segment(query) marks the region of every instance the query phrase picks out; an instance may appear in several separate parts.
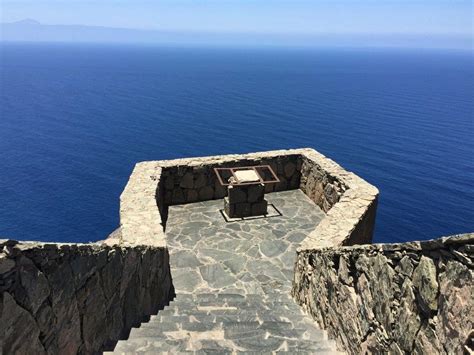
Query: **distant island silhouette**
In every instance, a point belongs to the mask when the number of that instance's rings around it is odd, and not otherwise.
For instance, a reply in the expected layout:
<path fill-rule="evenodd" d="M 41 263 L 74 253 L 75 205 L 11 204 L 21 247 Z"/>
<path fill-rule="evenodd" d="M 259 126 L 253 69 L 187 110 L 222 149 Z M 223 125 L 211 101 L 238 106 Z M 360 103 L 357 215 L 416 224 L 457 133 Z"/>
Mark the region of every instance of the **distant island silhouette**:
<path fill-rule="evenodd" d="M 16 21 L 9 24 L 19 25 L 23 25 L 27 26 L 34 25 L 41 25 L 41 23 L 34 19 L 29 18 L 17 21 Z"/>

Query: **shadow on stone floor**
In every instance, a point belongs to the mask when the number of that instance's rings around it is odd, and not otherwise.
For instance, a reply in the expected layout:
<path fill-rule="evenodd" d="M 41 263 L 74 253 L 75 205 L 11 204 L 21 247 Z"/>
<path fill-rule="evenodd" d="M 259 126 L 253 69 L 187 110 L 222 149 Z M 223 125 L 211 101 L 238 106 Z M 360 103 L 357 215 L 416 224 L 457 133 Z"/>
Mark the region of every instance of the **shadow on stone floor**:
<path fill-rule="evenodd" d="M 225 209 L 220 209 L 219 211 L 223 218 L 224 218 L 225 222 L 229 223 L 243 221 L 253 220 L 260 219 L 264 219 L 283 216 L 281 212 L 272 204 L 268 204 L 268 210 L 266 215 L 256 216 L 242 217 L 232 218 L 227 216 L 224 210 Z"/>

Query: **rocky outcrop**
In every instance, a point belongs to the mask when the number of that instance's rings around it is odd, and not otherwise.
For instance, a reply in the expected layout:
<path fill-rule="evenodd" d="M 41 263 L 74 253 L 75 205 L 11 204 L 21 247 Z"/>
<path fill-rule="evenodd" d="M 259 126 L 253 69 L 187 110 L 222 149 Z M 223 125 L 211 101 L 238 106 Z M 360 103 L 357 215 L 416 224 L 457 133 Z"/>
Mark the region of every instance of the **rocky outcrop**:
<path fill-rule="evenodd" d="M 341 348 L 351 354 L 370 353 L 461 354 L 473 345 L 471 337 L 474 324 L 474 262 L 474 233 L 428 241 L 397 244 L 375 245 L 300 250 L 297 257 L 293 287 L 293 296 L 313 317 L 320 326 L 328 331 L 330 336 L 336 339 Z"/>
<path fill-rule="evenodd" d="M 50 353 L 59 354 L 94 353 L 112 346 L 117 340 L 126 337 L 130 329 L 168 304 L 173 292 L 171 282 L 167 249 L 143 246 L 128 247 L 110 246 L 95 244 L 69 244 L 21 243 L 9 240 L 0 240 L 0 353 L 39 354 Z"/>

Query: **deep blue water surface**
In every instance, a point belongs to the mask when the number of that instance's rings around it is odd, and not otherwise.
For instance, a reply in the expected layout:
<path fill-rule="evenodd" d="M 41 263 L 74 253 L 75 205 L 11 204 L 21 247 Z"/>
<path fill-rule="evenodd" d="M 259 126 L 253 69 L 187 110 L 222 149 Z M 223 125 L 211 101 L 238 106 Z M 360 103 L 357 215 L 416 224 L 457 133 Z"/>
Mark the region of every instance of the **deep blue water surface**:
<path fill-rule="evenodd" d="M 474 73 L 472 52 L 456 52 L 401 50 L 345 50 L 223 49 L 41 44 L 3 44 L 1 49 L 0 182 L 0 236 L 18 239 L 53 241 L 92 241 L 102 239 L 118 225 L 119 196 L 135 163 L 139 161 L 299 147 L 313 147 L 377 186 L 380 192 L 375 241 L 402 241 L 428 238 L 474 230 L 474 145 L 473 114 Z"/>

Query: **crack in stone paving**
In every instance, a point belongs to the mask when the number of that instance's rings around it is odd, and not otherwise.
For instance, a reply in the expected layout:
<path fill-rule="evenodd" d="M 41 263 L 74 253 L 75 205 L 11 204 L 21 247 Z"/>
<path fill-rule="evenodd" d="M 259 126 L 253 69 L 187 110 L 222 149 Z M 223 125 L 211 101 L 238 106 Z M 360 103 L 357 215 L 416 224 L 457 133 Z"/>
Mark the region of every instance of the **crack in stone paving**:
<path fill-rule="evenodd" d="M 281 216 L 226 222 L 220 212 L 223 207 L 223 200 L 215 200 L 169 207 L 166 236 L 170 254 L 171 271 L 176 294 L 226 293 L 246 295 L 251 294 L 263 295 L 277 293 L 290 295 L 296 249 L 302 240 L 317 226 L 324 216 L 324 212 L 300 190 L 293 190 L 266 194 L 269 203 L 273 205 L 281 212 Z"/>

